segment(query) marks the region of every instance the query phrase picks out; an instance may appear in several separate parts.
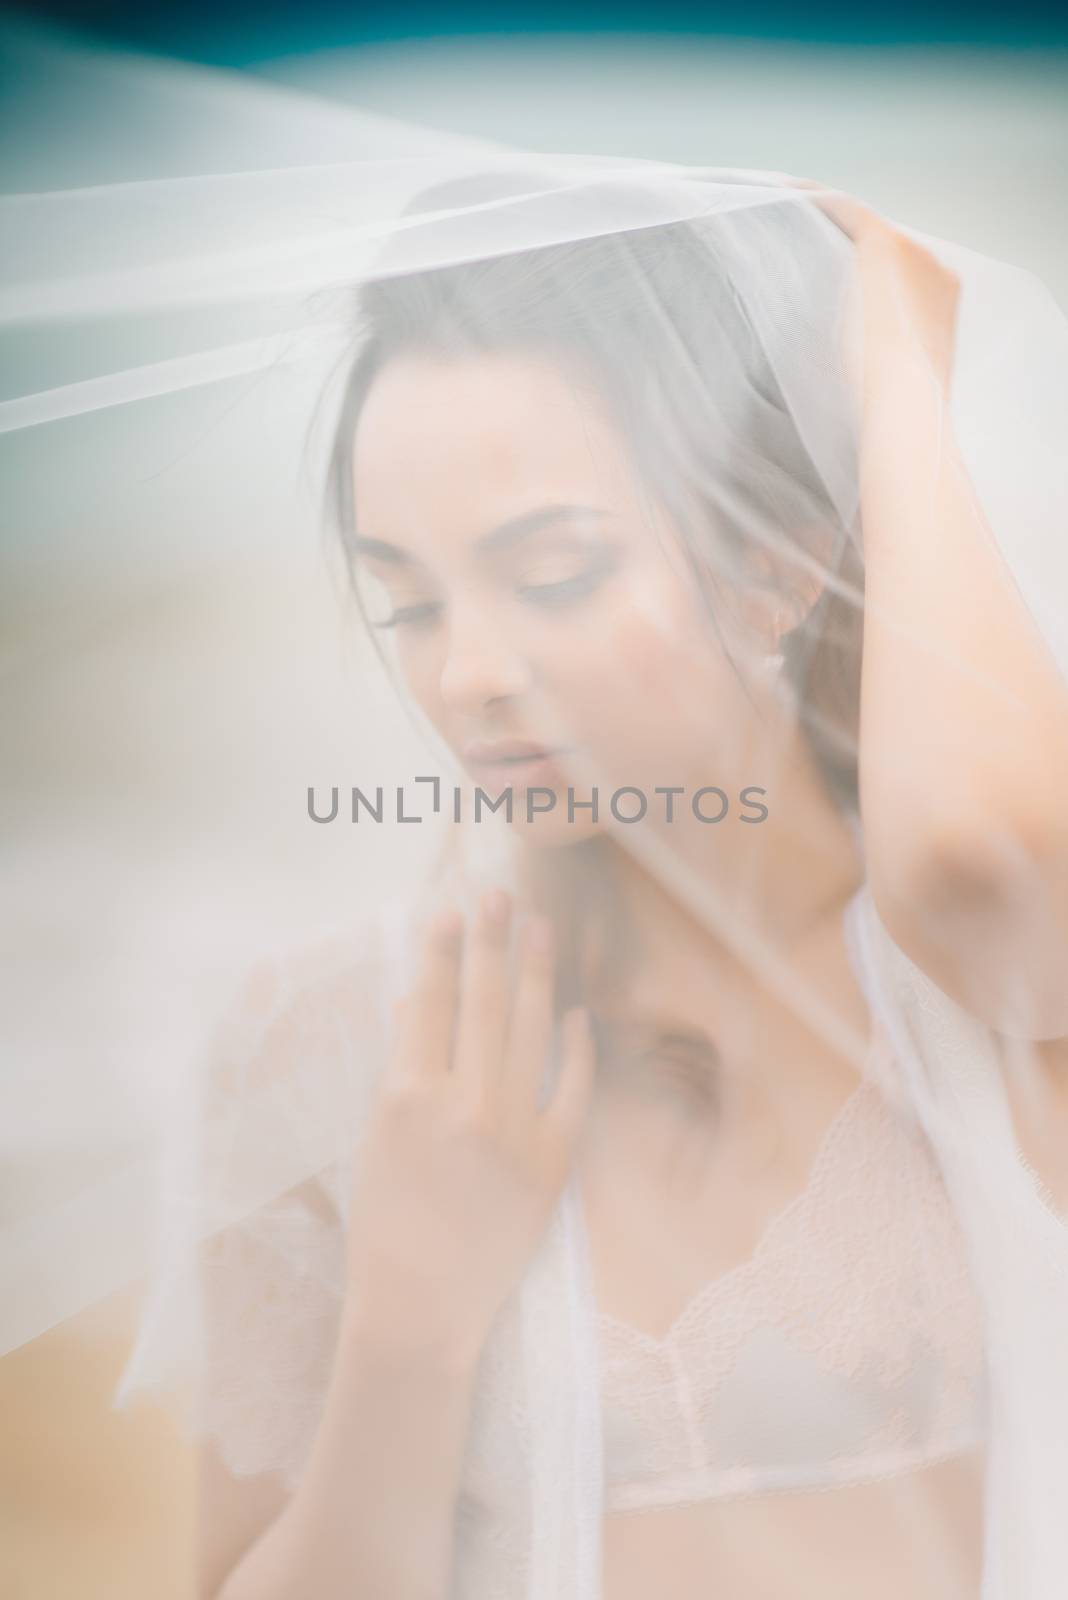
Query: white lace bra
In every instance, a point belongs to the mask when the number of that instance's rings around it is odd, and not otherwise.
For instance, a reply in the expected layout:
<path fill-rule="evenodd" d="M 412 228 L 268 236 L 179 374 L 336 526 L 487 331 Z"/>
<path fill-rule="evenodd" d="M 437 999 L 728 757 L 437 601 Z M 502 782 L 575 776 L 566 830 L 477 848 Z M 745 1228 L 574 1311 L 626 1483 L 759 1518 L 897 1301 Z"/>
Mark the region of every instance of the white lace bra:
<path fill-rule="evenodd" d="M 982 1435 L 981 1319 L 964 1260 L 963 1245 L 927 1151 L 917 1136 L 888 1111 L 878 1090 L 866 1082 L 850 1097 L 827 1132 L 807 1187 L 769 1226 L 750 1260 L 712 1282 L 693 1298 L 663 1339 L 653 1339 L 599 1312 L 607 1509 L 629 1509 L 760 1490 L 811 1488 L 881 1476 L 971 1448 Z M 841 1182 L 855 1183 L 862 1205 L 827 1204 Z"/>

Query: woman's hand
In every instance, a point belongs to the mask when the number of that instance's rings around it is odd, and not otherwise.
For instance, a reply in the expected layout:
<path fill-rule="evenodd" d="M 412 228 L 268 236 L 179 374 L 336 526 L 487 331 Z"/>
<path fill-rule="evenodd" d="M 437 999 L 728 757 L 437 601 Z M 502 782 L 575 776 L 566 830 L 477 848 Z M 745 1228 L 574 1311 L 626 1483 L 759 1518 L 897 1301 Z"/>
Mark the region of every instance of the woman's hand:
<path fill-rule="evenodd" d="M 868 399 L 882 359 L 919 358 L 945 398 L 949 394 L 960 289 L 960 279 L 923 245 L 851 196 L 808 180 L 794 179 L 795 186 L 812 192 L 813 201 L 854 244 L 859 274 L 858 331 L 862 341 L 862 386 Z"/>
<path fill-rule="evenodd" d="M 349 1316 L 361 1329 L 402 1349 L 442 1348 L 466 1356 L 480 1349 L 495 1314 L 521 1277 L 541 1238 L 569 1171 L 591 1094 L 595 1064 L 593 1041 L 585 1011 L 574 1010 L 564 1018 L 560 1075 L 544 1108 L 540 1103 L 552 1039 L 554 959 L 551 926 L 545 918 L 531 917 L 522 931 L 515 984 L 510 976 L 511 902 L 503 890 L 485 894 L 469 934 L 455 911 L 436 917 L 422 943 L 414 987 L 395 1007 L 395 1039 L 356 1174 L 349 1239 Z"/>

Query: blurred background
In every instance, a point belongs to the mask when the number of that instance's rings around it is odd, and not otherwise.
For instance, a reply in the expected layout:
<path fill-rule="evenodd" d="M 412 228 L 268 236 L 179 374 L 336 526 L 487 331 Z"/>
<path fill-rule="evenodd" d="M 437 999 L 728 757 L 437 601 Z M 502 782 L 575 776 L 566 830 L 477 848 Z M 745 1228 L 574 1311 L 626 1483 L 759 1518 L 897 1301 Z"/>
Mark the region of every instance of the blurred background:
<path fill-rule="evenodd" d="M 71 485 L 49 481 L 50 427 L 0 440 L 0 465 L 12 469 L 2 556 L 0 690 L 3 714 L 4 1081 L 22 1121 L 0 1120 L 5 1215 L 26 1261 L 49 1244 L 34 1209 L 35 1186 L 62 1166 L 123 1214 L 144 1210 L 141 1246 L 132 1228 L 127 1288 L 95 1305 L 89 1270 L 82 1315 L 56 1328 L 28 1302 L 25 1344 L 0 1363 L 0 1592 L 14 1600 L 183 1600 L 192 1593 L 193 1460 L 167 1414 L 147 1403 L 117 1414 L 108 1405 L 137 1318 L 139 1272 L 151 1238 L 151 1196 L 139 1156 L 163 1128 L 170 1093 L 243 963 L 260 951 L 298 948 L 343 926 L 358 912 L 361 888 L 387 870 L 368 835 L 308 825 L 305 786 L 368 780 L 359 763 L 389 692 L 375 672 L 321 548 L 294 543 L 276 509 L 227 479 L 226 394 L 212 438 L 187 441 L 257 535 L 209 552 L 173 506 L 161 521 L 159 492 L 131 483 L 118 525 L 104 434 L 85 426 Z M 460 134 L 543 150 L 615 154 L 792 172 L 851 190 L 900 222 L 1029 268 L 1068 306 L 1068 13 L 1060 6 L 927 3 L 697 4 L 421 4 L 270 0 L 158 5 L 59 2 L 4 13 L 1 189 L 22 194 L 127 179 L 344 161 L 352 106 Z M 411 772 L 419 746 L 399 745 L 375 782 Z M 56 1091 L 82 1080 L 84 1098 L 64 1122 L 56 1116 Z M 218 113 L 240 90 L 241 116 L 220 144 Z M 13 335 L 3 395 L 17 394 L 21 346 Z M 138 92 L 113 96 L 131 53 L 138 57 Z M 134 358 L 107 348 L 93 352 L 94 372 Z M 61 69 L 43 46 L 64 41 L 79 49 Z M 92 1130 L 91 1172 L 79 1143 Z"/>

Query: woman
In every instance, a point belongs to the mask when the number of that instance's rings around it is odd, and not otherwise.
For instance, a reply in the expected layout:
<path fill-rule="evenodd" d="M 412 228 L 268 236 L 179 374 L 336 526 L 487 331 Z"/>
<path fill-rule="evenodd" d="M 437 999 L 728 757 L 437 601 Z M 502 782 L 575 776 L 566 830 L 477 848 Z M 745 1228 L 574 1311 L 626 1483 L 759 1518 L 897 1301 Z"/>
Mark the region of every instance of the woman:
<path fill-rule="evenodd" d="M 331 495 L 366 621 L 395 647 L 389 663 L 416 708 L 480 791 L 502 856 L 479 898 L 448 834 L 449 878 L 361 954 L 280 1007 L 254 1050 L 227 1055 L 241 1082 L 299 1080 L 325 1036 L 368 1035 L 358 1009 L 394 989 L 348 1188 L 314 1179 L 208 1246 L 206 1404 L 221 1441 L 205 1445 L 202 1593 L 224 1600 L 317 1596 L 677 1595 L 978 1596 L 1015 1571 L 1035 1596 L 1054 1593 L 1056 1553 L 1041 1541 L 1007 1556 L 1003 1524 L 984 1507 L 1003 1393 L 988 1371 L 989 1280 L 959 1199 L 980 1143 L 947 1127 L 944 1103 L 909 1071 L 871 929 L 881 923 L 908 966 L 994 1041 L 1037 1041 L 1028 1077 L 1006 1073 L 1021 1149 L 1033 1157 L 1055 1208 L 1068 1201 L 1063 1164 L 1063 963 L 1068 944 L 1068 699 L 1063 681 L 991 536 L 956 443 L 949 405 L 959 284 L 930 252 L 854 202 L 773 182 L 759 204 L 413 270 L 385 264 L 366 286 L 330 467 Z M 499 174 L 490 185 L 447 186 L 420 196 L 410 216 L 467 215 L 535 187 Z M 564 1258 L 588 1274 L 594 1312 L 587 1324 L 551 1274 Z M 334 1312 L 298 1319 L 325 1282 L 335 1290 Z M 1021 1081 L 1042 1087 L 1040 1116 L 1015 1092 Z M 847 366 L 839 370 L 836 339 L 848 303 Z"/>
<path fill-rule="evenodd" d="M 23 538 L 17 572 L 33 602 L 14 657 L 39 691 L 31 735 L 50 805 L 25 804 L 34 861 L 55 869 L 68 943 L 27 890 L 49 977 L 3 1116 L 30 1175 L 0 1232 L 0 1349 L 14 1349 L 137 1275 L 156 1154 L 138 1112 L 169 1079 L 167 1199 L 151 1297 L 117 1400 L 177 1378 L 202 1452 L 201 1593 L 225 1600 L 452 1595 L 467 1600 L 627 1600 L 659 1593 L 1061 1600 L 1068 1571 L 1068 1248 L 1064 1226 L 1068 714 L 1063 449 L 1068 327 L 1037 284 L 940 241 L 931 250 L 851 200 L 774 174 L 513 154 L 204 75 L 34 45 L 19 59 L 40 128 L 80 127 L 3 206 L 11 392 L 0 413 Z M 328 501 L 367 623 L 400 692 L 380 703 L 371 670 L 360 674 L 359 829 L 330 831 L 310 727 L 328 722 L 296 581 L 249 648 L 260 569 L 322 564 L 296 461 L 306 418 L 332 367 Z M 248 953 L 294 815 L 312 889 L 273 901 L 293 945 L 300 906 L 343 905 L 353 936 L 258 967 L 208 1053 L 199 1044 L 211 994 Z M 130 1102 L 107 1098 L 119 1046 L 106 998 L 133 1039 Z M 102 952 L 82 996 L 55 951 Z M 402 710 L 423 738 L 394 798 Z"/>

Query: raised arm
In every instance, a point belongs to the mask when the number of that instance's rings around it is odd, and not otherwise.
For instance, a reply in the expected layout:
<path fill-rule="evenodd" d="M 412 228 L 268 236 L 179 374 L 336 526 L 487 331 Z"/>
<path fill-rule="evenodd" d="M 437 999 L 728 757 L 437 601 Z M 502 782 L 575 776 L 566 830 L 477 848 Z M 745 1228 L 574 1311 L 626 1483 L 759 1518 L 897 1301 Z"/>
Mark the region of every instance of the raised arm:
<path fill-rule="evenodd" d="M 1035 1039 L 1068 1034 L 1068 692 L 1064 680 L 996 545 L 956 442 L 949 404 L 959 283 L 927 250 L 855 202 L 837 197 L 819 202 L 855 241 L 860 293 L 861 369 L 861 489 L 866 579 L 861 708 L 860 791 L 873 898 L 892 936 L 947 993 L 993 1027 Z"/>

